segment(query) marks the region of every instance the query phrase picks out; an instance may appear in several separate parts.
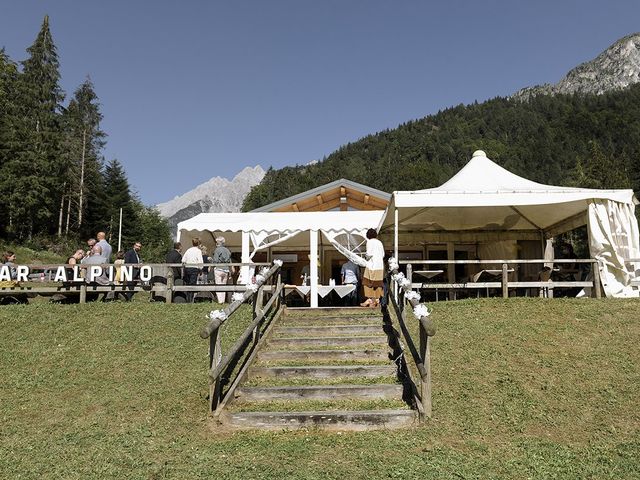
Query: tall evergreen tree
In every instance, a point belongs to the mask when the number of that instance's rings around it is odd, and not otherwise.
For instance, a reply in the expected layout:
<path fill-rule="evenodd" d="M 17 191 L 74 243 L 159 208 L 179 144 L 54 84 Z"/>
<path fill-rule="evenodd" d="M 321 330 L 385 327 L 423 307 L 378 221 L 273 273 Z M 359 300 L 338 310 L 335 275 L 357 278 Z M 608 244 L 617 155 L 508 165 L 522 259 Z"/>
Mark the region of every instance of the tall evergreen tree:
<path fill-rule="evenodd" d="M 138 222 L 136 206 L 136 200 L 132 194 L 124 169 L 121 164 L 117 159 L 113 159 L 106 165 L 104 175 L 104 187 L 102 197 L 105 207 L 104 215 L 101 225 L 96 225 L 94 230 L 105 230 L 113 241 L 117 243 L 120 213 L 120 209 L 122 209 L 122 237 L 123 245 L 127 245 L 129 242 L 134 241 L 140 232 L 140 226 Z"/>
<path fill-rule="evenodd" d="M 59 85 L 60 78 L 58 57 L 49 27 L 49 18 L 45 16 L 41 29 L 33 45 L 27 49 L 29 56 L 22 64 L 23 70 L 19 77 L 17 97 L 20 123 L 16 127 L 16 147 L 12 153 L 12 157 L 5 165 L 6 171 L 13 181 L 7 196 L 9 207 L 15 218 L 15 234 L 20 238 L 29 237 L 36 232 L 53 233 L 55 226 L 56 213 L 60 204 L 66 167 L 60 154 L 61 142 L 60 114 L 64 95 Z"/>
<path fill-rule="evenodd" d="M 72 217 L 77 228 L 80 232 L 86 220 L 87 209 L 89 202 L 89 194 L 102 186 L 100 180 L 102 165 L 102 159 L 101 152 L 104 145 L 105 133 L 99 128 L 102 117 L 99 108 L 98 98 L 91 81 L 88 77 L 75 92 L 74 96 L 64 114 L 65 140 L 65 154 L 68 159 L 69 168 L 65 196 L 67 204 L 66 221 L 61 216 L 59 221 L 58 234 L 62 234 L 64 222 L 64 231 L 68 233 Z"/>
<path fill-rule="evenodd" d="M 15 142 L 15 137 L 14 132 L 17 119 L 17 115 L 15 99 L 16 94 L 18 70 L 16 63 L 12 61 L 6 53 L 4 49 L 0 49 L 0 217 L 5 220 L 0 227 L 0 235 L 5 236 L 7 228 L 12 229 L 13 218 L 7 202 L 7 195 L 11 187 L 11 179 L 5 169 L 5 165 L 12 156 L 12 152 Z"/>

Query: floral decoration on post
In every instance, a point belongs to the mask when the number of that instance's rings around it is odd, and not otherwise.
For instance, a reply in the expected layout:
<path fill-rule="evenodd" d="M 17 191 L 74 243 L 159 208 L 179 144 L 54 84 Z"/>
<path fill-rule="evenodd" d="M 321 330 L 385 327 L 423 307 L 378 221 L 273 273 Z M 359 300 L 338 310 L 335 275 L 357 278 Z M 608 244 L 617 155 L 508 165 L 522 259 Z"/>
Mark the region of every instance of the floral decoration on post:
<path fill-rule="evenodd" d="M 404 289 L 406 290 L 411 288 L 411 283 L 408 279 L 403 276 L 398 282 L 399 286 Z"/>
<path fill-rule="evenodd" d="M 420 305 L 415 306 L 413 310 L 415 316 L 419 319 L 424 317 L 428 317 L 431 313 L 426 305 L 422 304 L 418 304 Z"/>
<path fill-rule="evenodd" d="M 405 278 L 404 274 L 402 272 L 398 272 L 392 275 L 393 280 L 399 283 Z"/>
<path fill-rule="evenodd" d="M 388 260 L 388 266 L 390 271 L 398 270 L 399 269 L 399 265 L 397 259 L 394 257 L 390 257 Z"/>
<path fill-rule="evenodd" d="M 246 290 L 254 293 L 258 291 L 259 285 L 256 283 L 248 283 L 246 286 Z"/>
<path fill-rule="evenodd" d="M 264 283 L 266 279 L 264 275 L 260 274 L 256 274 L 255 277 L 256 284 L 260 285 Z"/>
<path fill-rule="evenodd" d="M 233 302 L 242 301 L 244 300 L 244 294 L 239 292 L 234 292 L 232 296 L 232 300 Z"/>
<path fill-rule="evenodd" d="M 419 301 L 420 299 L 420 295 L 419 293 L 412 290 L 411 290 L 405 293 L 405 299 L 408 301 L 414 301 L 412 300 Z"/>
<path fill-rule="evenodd" d="M 206 318 L 213 320 L 218 319 L 222 321 L 226 319 L 227 318 L 227 314 L 222 310 L 212 310 L 207 316 Z"/>
<path fill-rule="evenodd" d="M 279 267 L 282 267 L 283 263 L 284 262 L 280 259 L 274 259 L 273 262 L 273 264 Z"/>
<path fill-rule="evenodd" d="M 260 276 L 261 275 L 264 277 L 266 277 L 269 271 L 269 268 L 267 267 L 263 267 L 260 272 Z"/>

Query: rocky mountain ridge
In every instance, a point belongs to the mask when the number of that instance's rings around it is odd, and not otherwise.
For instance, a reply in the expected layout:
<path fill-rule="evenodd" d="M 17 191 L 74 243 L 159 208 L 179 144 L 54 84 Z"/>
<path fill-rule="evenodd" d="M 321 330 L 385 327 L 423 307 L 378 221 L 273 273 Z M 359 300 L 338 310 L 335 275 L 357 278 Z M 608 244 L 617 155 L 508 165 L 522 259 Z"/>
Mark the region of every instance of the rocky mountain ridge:
<path fill-rule="evenodd" d="M 532 96 L 541 95 L 570 94 L 576 93 L 587 94 L 595 94 L 599 95 L 606 92 L 625 88 L 640 81 L 640 33 L 634 33 L 618 40 L 594 59 L 580 65 L 569 71 L 565 77 L 555 84 L 547 84 L 524 88 L 515 93 L 512 97 L 519 100 L 526 100 Z"/>
<path fill-rule="evenodd" d="M 172 230 L 176 228 L 178 223 L 201 213 L 216 212 L 239 212 L 245 197 L 252 187 L 260 182 L 266 173 L 259 164 L 254 167 L 246 167 L 231 180 L 220 177 L 214 177 L 182 195 L 177 196 L 172 200 L 156 205 L 161 215 L 169 220 Z"/>

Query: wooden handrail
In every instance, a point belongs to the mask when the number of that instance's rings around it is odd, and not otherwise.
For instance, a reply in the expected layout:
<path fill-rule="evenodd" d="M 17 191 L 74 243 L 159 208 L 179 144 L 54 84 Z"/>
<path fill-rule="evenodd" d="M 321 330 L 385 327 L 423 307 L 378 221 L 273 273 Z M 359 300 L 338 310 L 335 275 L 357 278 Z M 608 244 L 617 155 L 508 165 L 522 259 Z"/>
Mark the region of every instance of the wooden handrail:
<path fill-rule="evenodd" d="M 229 353 L 221 359 L 220 363 L 209 371 L 210 384 L 211 383 L 215 382 L 219 375 L 224 371 L 231 361 L 236 356 L 238 352 L 253 333 L 258 324 L 263 320 L 270 310 L 272 305 L 278 298 L 284 286 L 280 285 L 274 294 L 266 304 L 262 312 L 258 313 L 256 317 L 230 349 Z"/>
<path fill-rule="evenodd" d="M 219 319 L 213 319 L 201 330 L 200 334 L 201 338 L 206 339 L 216 329 L 220 327 L 220 325 L 244 303 L 255 294 L 252 289 L 247 289 L 244 293 L 242 299 L 233 302 L 226 307 L 223 311 L 225 315 L 225 319 L 219 321 Z M 280 266 L 278 265 L 273 265 L 266 274 L 263 282 L 258 285 L 258 290 L 279 270 Z"/>

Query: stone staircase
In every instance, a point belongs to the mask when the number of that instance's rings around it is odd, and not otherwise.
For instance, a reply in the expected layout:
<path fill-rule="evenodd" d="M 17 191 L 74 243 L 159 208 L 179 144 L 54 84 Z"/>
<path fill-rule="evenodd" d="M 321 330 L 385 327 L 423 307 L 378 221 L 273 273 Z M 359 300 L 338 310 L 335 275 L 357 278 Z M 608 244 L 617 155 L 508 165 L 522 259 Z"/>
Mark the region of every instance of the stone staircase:
<path fill-rule="evenodd" d="M 390 359 L 390 350 L 380 311 L 360 308 L 327 308 L 323 309 L 288 309 L 274 326 L 266 343 L 249 369 L 243 383 L 235 392 L 235 397 L 220 417 L 220 421 L 232 428 L 247 429 L 293 429 L 314 427 L 337 430 L 362 430 L 411 426 L 417 419 L 416 412 L 403 400 L 405 389 L 398 379 L 396 364 Z"/>

